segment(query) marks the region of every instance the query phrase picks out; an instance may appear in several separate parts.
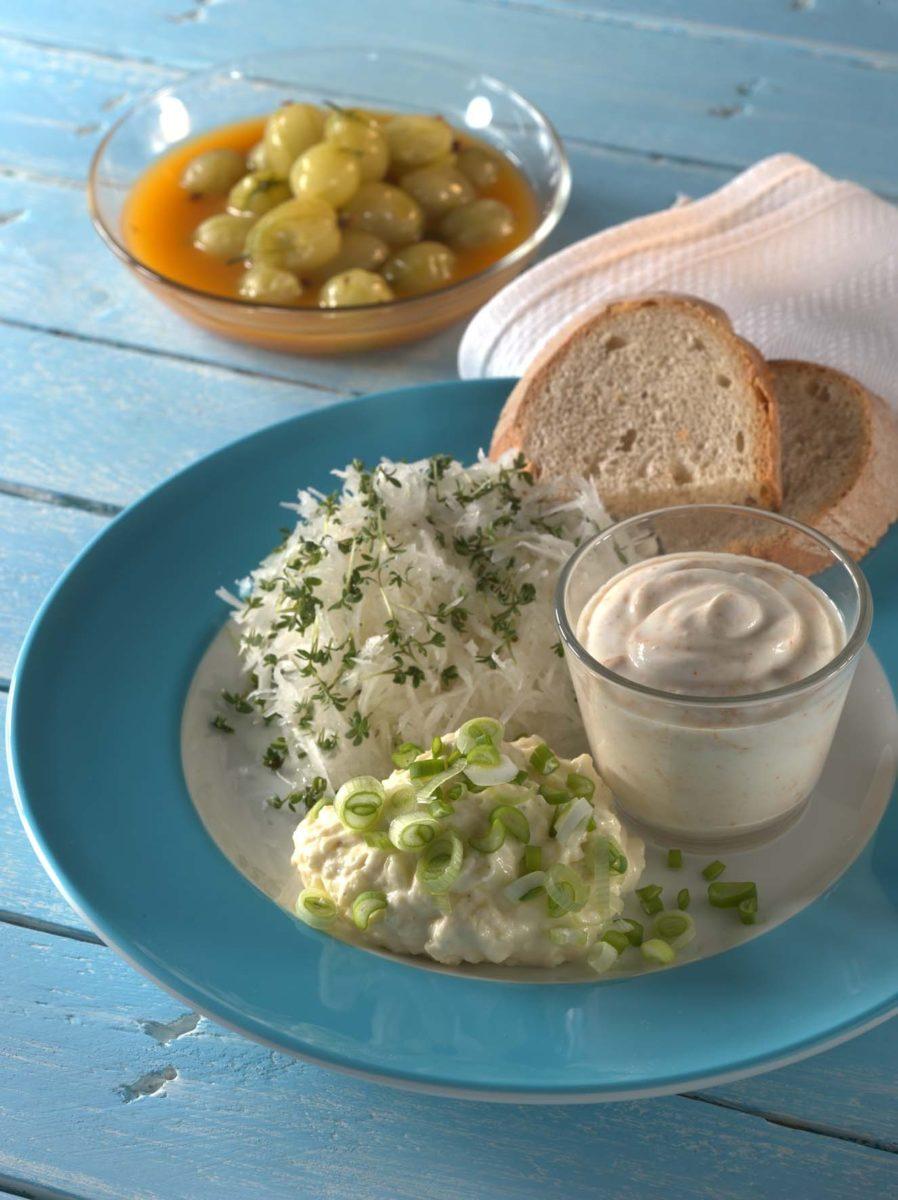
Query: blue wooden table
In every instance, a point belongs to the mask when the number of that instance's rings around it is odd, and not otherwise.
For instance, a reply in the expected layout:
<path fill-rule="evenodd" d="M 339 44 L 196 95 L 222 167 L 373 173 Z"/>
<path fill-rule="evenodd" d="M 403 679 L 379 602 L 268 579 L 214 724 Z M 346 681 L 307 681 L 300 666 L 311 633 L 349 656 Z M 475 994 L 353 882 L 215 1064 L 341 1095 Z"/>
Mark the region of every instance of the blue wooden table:
<path fill-rule="evenodd" d="M 216 341 L 179 322 L 132 283 L 90 230 L 83 184 L 89 157 L 100 135 L 138 93 L 231 55 L 300 43 L 396 44 L 454 55 L 511 82 L 547 111 L 568 143 L 575 181 L 572 203 L 554 244 L 714 188 L 763 154 L 789 149 L 893 197 L 898 195 L 898 2 L 885 0 L 361 0 L 4 0 L 0 4 L 0 357 L 0 687 L 5 691 L 19 643 L 38 604 L 63 567 L 121 506 L 199 455 L 246 432 L 350 393 L 453 375 L 459 330 L 407 349 L 337 361 L 290 358 Z M 322 1197 L 338 1200 L 517 1200 L 596 1196 L 625 1200 L 789 1196 L 797 1200 L 898 1194 L 898 1021 L 777 1073 L 691 1095 L 604 1107 L 518 1108 L 421 1098 L 333 1075 L 242 1040 L 187 1011 L 131 971 L 87 931 L 45 877 L 20 831 L 4 776 L 0 796 L 0 1196 L 168 1200 Z M 152 863 L 135 886 L 153 887 Z"/>

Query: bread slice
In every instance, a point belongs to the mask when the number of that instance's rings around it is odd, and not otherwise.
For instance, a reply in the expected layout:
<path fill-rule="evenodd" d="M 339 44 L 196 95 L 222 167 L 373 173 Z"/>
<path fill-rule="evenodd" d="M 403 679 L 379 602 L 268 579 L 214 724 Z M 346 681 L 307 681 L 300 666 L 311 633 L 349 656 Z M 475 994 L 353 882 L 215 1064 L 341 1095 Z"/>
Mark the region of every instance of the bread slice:
<path fill-rule="evenodd" d="M 827 534 L 857 560 L 875 545 L 898 515 L 898 423 L 887 404 L 852 378 L 832 368 L 801 361 L 779 360 L 769 363 L 779 404 L 782 444 L 783 513 Z M 800 569 L 812 569 L 817 563 L 794 563 Z"/>
<path fill-rule="evenodd" d="M 714 306 L 691 296 L 663 294 L 614 302 L 565 329 L 543 350 L 510 395 L 500 415 L 490 448 L 493 458 L 512 447 L 524 453 L 540 474 L 560 476 L 576 473 L 595 478 L 603 503 L 616 519 L 674 503 L 727 502 L 777 508 L 781 499 L 779 430 L 776 401 L 768 368 L 756 350 L 735 334 L 726 315 Z"/>

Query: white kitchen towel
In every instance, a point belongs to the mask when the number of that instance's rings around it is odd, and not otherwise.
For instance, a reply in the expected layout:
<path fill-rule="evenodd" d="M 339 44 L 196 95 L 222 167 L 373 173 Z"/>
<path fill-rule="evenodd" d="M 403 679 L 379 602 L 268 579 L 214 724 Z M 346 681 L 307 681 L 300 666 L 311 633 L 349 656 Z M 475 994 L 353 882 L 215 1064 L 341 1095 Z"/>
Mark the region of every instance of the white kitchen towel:
<path fill-rule="evenodd" d="M 724 307 L 737 330 L 768 356 L 809 359 L 841 368 L 898 407 L 898 209 L 860 186 L 833 179 L 801 158 L 783 154 L 762 161 L 707 197 L 611 228 L 568 247 L 527 271 L 500 292 L 473 318 L 464 335 L 458 357 L 461 378 L 519 376 L 550 337 L 578 314 L 625 295 L 658 290 L 690 292 Z"/>

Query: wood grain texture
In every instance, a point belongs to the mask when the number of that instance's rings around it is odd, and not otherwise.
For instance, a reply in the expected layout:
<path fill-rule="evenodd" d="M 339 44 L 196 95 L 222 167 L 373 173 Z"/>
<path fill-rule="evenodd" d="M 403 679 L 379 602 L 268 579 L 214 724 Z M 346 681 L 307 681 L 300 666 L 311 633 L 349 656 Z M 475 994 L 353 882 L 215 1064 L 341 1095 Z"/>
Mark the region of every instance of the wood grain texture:
<path fill-rule="evenodd" d="M 151 59 L 170 67 L 199 66 L 232 57 L 245 43 L 250 28 L 255 51 L 304 43 L 396 44 L 433 53 L 434 48 L 507 80 L 549 113 L 564 136 L 730 166 L 746 164 L 774 151 L 790 150 L 811 158 L 825 169 L 887 190 L 898 190 L 898 160 L 882 148 L 893 143 L 892 105 L 898 46 L 883 46 L 874 59 L 829 52 L 826 47 L 728 35 L 724 29 L 695 25 L 689 31 L 665 21 L 637 22 L 558 6 L 549 10 L 523 2 L 513 6 L 491 0 L 404 1 L 400 34 L 374 7 L 357 0 L 334 0 L 315 8 L 314 39 L 297 26 L 294 8 L 277 0 L 236 0 L 232 3 L 155 0 L 148 4 L 122 5 L 113 0 L 88 0 L 76 6 L 33 0 L 11 12 L 8 0 L 0 28 L 44 45 L 57 43 L 110 50 L 131 70 L 135 60 Z M 478 36 L 469 36 L 474 20 Z"/>
<path fill-rule="evenodd" d="M 0 1000 L 4 1013 L 0 1038 L 0 1118 L 5 1133 L 0 1150 L 0 1171 L 85 1196 L 145 1200 L 243 1200 L 314 1196 L 384 1200 L 454 1200 L 469 1194 L 503 1200 L 589 1195 L 624 1200 L 786 1195 L 829 1200 L 870 1192 L 887 1195 L 895 1183 L 895 1156 L 840 1140 L 778 1127 L 759 1118 L 679 1098 L 597 1107 L 534 1108 L 468 1104 L 401 1093 L 331 1074 L 257 1047 L 204 1021 L 195 1024 L 178 1003 L 162 995 L 99 947 L 80 945 L 18 928 L 0 927 Z"/>
<path fill-rule="evenodd" d="M 9 677 L 23 638 L 34 614 L 59 575 L 77 553 L 106 524 L 103 518 L 71 508 L 40 504 L 0 494 L 0 549 L 0 677 Z"/>

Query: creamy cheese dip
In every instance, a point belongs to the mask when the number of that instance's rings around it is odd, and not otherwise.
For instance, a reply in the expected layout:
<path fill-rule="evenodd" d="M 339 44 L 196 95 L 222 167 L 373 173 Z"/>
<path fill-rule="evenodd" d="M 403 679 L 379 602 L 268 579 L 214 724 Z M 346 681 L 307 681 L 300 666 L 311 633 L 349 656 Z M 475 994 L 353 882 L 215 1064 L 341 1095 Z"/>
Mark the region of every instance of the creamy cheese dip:
<path fill-rule="evenodd" d="M 527 777 L 525 782 L 507 782 L 476 791 L 465 789 L 441 823 L 460 838 L 465 852 L 460 872 L 445 895 L 432 895 L 421 881 L 418 853 L 374 844 L 363 833 L 346 827 L 335 804 L 325 804 L 299 824 L 295 832 L 293 861 L 305 889 L 316 889 L 336 907 L 336 918 L 330 927 L 395 952 L 425 956 L 443 964 L 488 963 L 550 967 L 585 957 L 622 910 L 622 895 L 635 887 L 644 866 L 643 842 L 625 830 L 611 808 L 611 794 L 594 769 L 589 754 L 558 762 L 548 775 L 531 764 L 532 752 L 543 743 L 536 737 L 501 743 L 502 760 Z M 539 873 L 549 873 L 556 864 L 573 869 L 583 881 L 588 895 L 581 907 L 561 917 L 552 915 L 544 888 L 537 885 L 534 896 L 509 898 L 508 889 L 530 870 L 524 858 L 527 851 L 539 858 Z M 496 850 L 484 853 L 470 844 L 489 829 L 489 816 L 499 803 L 512 805 L 527 819 L 528 845 L 508 834 Z M 415 785 L 406 768 L 384 780 L 385 808 L 378 825 L 382 834 L 396 815 L 427 807 L 409 794 Z M 593 785 L 588 808 L 578 825 L 561 837 L 564 805 L 548 802 L 538 789 L 556 797 L 567 788 L 572 774 Z M 352 909 L 357 897 L 373 892 L 383 896 L 385 907 L 361 934 L 352 929 Z M 609 839 L 626 859 L 618 871 L 596 871 L 598 848 L 606 850 Z M 561 928 L 577 935 L 568 945 L 555 941 Z M 446 750 L 453 749 L 455 734 L 442 739 Z"/>
<path fill-rule="evenodd" d="M 786 697 L 751 699 L 806 679 L 833 659 L 846 644 L 846 630 L 835 604 L 814 583 L 779 564 L 746 556 L 702 551 L 656 556 L 627 567 L 598 588 L 582 609 L 576 627 L 577 638 L 595 660 L 625 679 L 666 694 L 656 697 L 612 682 L 569 655 L 578 700 L 597 767 L 629 815 L 671 837 L 709 842 L 768 829 L 798 811 L 817 781 L 829 749 L 851 677 L 851 669 Z M 690 697 L 719 698 L 719 703 L 690 703 Z"/>
<path fill-rule="evenodd" d="M 583 645 L 598 662 L 628 679 L 656 689 L 681 695 L 734 696 L 762 693 L 802 680 L 830 661 L 845 646 L 845 630 L 838 610 L 822 589 L 782 565 L 742 555 L 708 552 L 662 555 L 628 567 L 599 590 L 582 612 L 578 634 Z"/>

